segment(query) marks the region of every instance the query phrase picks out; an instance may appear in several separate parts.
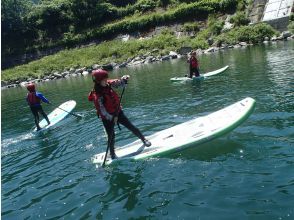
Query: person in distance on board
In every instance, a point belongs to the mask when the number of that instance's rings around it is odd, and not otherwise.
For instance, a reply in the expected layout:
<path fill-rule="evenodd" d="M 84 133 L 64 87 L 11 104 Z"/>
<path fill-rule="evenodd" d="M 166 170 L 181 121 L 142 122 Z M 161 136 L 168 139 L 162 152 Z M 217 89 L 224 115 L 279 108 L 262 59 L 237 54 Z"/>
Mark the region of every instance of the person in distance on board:
<path fill-rule="evenodd" d="M 196 76 L 194 77 L 198 77 L 200 76 L 199 69 L 199 64 L 198 60 L 196 56 L 196 52 L 194 50 L 193 52 L 192 50 L 191 55 L 187 62 L 189 63 L 190 75 L 189 77 L 192 78 L 193 76 L 194 75 Z"/>
<path fill-rule="evenodd" d="M 129 77 L 127 74 L 120 79 L 114 79 L 112 80 L 108 79 L 108 72 L 101 69 L 92 71 L 92 77 L 94 84 L 94 89 L 89 93 L 88 98 L 89 101 L 93 101 L 96 109 L 98 117 L 101 117 L 102 122 L 106 130 L 108 138 L 108 144 L 110 152 L 111 158 L 113 159 L 117 158 L 114 147 L 115 141 L 115 135 L 114 128 L 115 124 L 122 124 L 131 131 L 132 131 L 135 136 L 142 140 L 143 144 L 147 147 L 151 146 L 151 143 L 147 140 L 145 138 L 138 128 L 133 125 L 125 115 L 120 104 L 120 99 L 117 93 L 113 89 L 112 87 L 116 88 L 120 86 L 124 87 L 127 84 Z"/>
<path fill-rule="evenodd" d="M 49 100 L 44 97 L 42 93 L 36 91 L 35 86 L 35 85 L 31 83 L 26 86 L 27 90 L 29 91 L 26 98 L 27 102 L 30 107 L 32 113 L 34 117 L 35 123 L 38 131 L 39 130 L 41 129 L 39 125 L 39 112 L 41 113 L 49 125 L 50 123 L 50 122 L 47 115 L 43 110 L 41 105 L 41 101 L 50 104 Z"/>

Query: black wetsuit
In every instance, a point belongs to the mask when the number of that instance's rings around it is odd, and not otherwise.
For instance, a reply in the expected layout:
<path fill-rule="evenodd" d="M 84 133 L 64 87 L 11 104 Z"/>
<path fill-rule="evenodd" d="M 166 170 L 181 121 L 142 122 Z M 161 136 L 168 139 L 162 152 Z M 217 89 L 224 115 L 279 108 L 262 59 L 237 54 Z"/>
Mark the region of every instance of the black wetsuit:
<path fill-rule="evenodd" d="M 107 133 L 108 138 L 108 142 L 110 153 L 111 156 L 115 156 L 114 148 L 115 140 L 115 135 L 114 128 L 115 124 L 114 124 L 113 120 L 111 120 L 103 119 L 102 121 Z M 124 126 L 128 129 L 136 136 L 144 142 L 144 137 L 138 128 L 133 125 L 125 115 L 122 110 L 121 110 L 118 115 L 118 123 Z"/>
<path fill-rule="evenodd" d="M 43 117 L 44 117 L 48 124 L 50 124 L 50 122 L 47 115 L 43 110 L 41 105 L 37 106 L 30 106 L 30 108 L 32 112 L 32 113 L 34 116 L 35 123 L 38 130 L 40 129 L 39 122 L 40 118 L 39 120 L 39 114 L 37 113 L 41 113 Z"/>
<path fill-rule="evenodd" d="M 195 68 L 191 67 L 190 68 L 190 78 L 194 77 L 193 76 L 194 73 L 196 77 L 199 77 L 200 75 L 198 67 L 193 67 Z"/>

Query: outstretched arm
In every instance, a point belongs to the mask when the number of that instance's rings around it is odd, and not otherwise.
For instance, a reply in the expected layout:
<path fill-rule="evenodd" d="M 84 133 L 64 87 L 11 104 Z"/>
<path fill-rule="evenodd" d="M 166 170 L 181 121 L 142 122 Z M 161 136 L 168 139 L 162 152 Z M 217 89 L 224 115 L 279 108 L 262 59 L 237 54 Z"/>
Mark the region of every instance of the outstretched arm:
<path fill-rule="evenodd" d="M 36 92 L 36 96 L 40 98 L 43 102 L 50 104 L 49 100 L 41 93 L 40 92 Z"/>
<path fill-rule="evenodd" d="M 106 81 L 113 87 L 116 88 L 121 87 L 125 87 L 126 83 L 127 84 L 130 77 L 129 75 L 125 75 L 120 78 L 122 79 L 114 79 Z"/>

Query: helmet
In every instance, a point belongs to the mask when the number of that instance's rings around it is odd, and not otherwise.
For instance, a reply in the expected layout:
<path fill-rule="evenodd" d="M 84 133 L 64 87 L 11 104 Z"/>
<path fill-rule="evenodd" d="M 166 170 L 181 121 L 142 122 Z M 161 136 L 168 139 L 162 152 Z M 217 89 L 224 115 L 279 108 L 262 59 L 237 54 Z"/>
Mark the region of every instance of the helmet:
<path fill-rule="evenodd" d="M 92 73 L 92 77 L 93 81 L 101 81 L 106 78 L 108 78 L 108 72 L 106 70 L 100 69 L 96 69 L 98 70 L 93 70 Z"/>
<path fill-rule="evenodd" d="M 35 85 L 32 83 L 31 83 L 26 86 L 27 90 L 31 92 L 35 92 Z"/>

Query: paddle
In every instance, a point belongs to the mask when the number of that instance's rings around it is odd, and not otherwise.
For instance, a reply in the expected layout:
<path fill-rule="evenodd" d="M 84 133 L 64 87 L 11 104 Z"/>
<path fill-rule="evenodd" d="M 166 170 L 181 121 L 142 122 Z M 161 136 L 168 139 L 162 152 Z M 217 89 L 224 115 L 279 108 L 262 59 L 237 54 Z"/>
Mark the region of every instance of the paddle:
<path fill-rule="evenodd" d="M 110 141 L 109 140 L 113 140 L 112 139 L 114 132 L 114 128 L 113 131 L 110 136 L 108 140 L 108 141 L 107 148 L 105 153 L 104 160 L 102 166 L 103 168 L 105 165 L 105 164 L 109 148 L 110 148 L 110 143 L 109 145 Z M 126 87 L 126 84 L 123 88 L 122 92 L 120 96 L 119 103 L 114 115 L 117 115 L 118 111 L 120 107 L 122 98 Z M 114 119 L 114 118 L 113 116 L 112 123 Z"/>
<path fill-rule="evenodd" d="M 69 114 L 74 116 L 78 118 L 82 118 L 82 116 L 71 112 L 65 110 L 59 107 L 57 107 L 57 108 L 66 112 Z"/>

